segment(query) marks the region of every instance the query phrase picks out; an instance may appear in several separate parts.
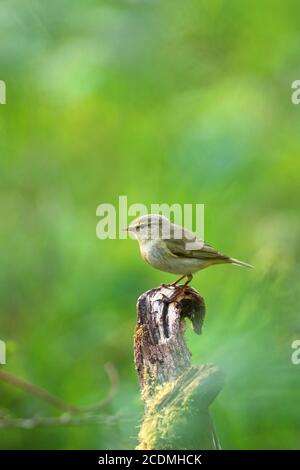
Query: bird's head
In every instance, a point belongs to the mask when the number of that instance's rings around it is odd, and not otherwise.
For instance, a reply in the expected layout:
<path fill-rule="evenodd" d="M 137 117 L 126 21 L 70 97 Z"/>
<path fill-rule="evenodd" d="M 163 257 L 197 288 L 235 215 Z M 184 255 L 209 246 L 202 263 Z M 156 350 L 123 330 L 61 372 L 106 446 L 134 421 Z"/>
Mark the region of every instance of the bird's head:
<path fill-rule="evenodd" d="M 171 224 L 168 218 L 161 215 L 153 214 L 149 214 L 140 217 L 134 220 L 129 226 L 123 229 L 134 234 L 135 238 L 140 242 L 145 242 L 149 240 L 167 238 L 170 234 L 170 230 Z"/>

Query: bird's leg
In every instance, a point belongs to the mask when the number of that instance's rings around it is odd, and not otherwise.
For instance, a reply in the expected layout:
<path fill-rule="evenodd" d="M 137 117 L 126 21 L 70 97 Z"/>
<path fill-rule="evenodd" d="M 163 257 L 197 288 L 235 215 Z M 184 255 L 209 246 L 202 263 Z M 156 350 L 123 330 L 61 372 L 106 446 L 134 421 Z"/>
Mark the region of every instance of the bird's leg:
<path fill-rule="evenodd" d="M 183 276 L 176 281 L 176 283 L 173 284 L 177 291 L 184 290 L 192 280 L 193 278 L 192 274 L 188 274 Z M 176 287 L 177 281 L 178 282 L 185 277 L 187 277 L 187 280 L 184 284 L 177 286 Z"/>
<path fill-rule="evenodd" d="M 162 287 L 176 287 L 178 283 L 179 282 L 187 276 L 185 275 L 182 276 L 175 281 L 175 282 L 167 284 L 161 284 Z"/>
<path fill-rule="evenodd" d="M 185 275 L 183 275 L 176 280 L 176 281 L 169 285 L 176 287 L 179 282 L 187 276 Z"/>
<path fill-rule="evenodd" d="M 193 277 L 193 276 L 192 274 L 188 274 L 187 276 L 187 280 L 184 284 L 184 286 L 188 286 L 188 284 L 192 281 Z"/>
<path fill-rule="evenodd" d="M 182 292 L 187 288 L 188 284 L 192 281 L 193 277 L 192 274 L 187 274 L 189 275 L 183 275 L 174 283 L 170 285 L 175 287 L 175 291 L 174 292 L 171 296 L 172 297 L 168 298 L 167 303 L 170 303 L 176 301 L 177 298 L 180 294 Z M 179 281 L 183 279 L 185 277 L 187 277 L 187 281 L 183 284 L 179 286 L 176 285 Z"/>
<path fill-rule="evenodd" d="M 173 283 L 168 285 L 166 285 L 162 284 L 163 287 L 168 287 L 170 286 L 175 287 L 175 290 L 173 294 L 168 298 L 165 296 L 164 295 L 166 303 L 171 303 L 175 301 L 175 303 L 177 298 L 180 294 L 180 293 L 184 291 L 193 278 L 192 274 L 187 274 L 189 275 L 184 275 L 182 276 Z M 177 283 L 181 281 L 181 280 L 186 277 L 187 277 L 187 281 L 183 284 L 179 286 L 177 286 Z"/>

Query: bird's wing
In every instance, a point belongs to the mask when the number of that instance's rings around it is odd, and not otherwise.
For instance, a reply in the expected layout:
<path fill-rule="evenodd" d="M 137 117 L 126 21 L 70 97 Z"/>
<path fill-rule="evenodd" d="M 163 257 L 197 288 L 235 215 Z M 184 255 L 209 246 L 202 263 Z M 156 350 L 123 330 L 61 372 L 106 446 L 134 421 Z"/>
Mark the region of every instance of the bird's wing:
<path fill-rule="evenodd" d="M 225 261 L 230 259 L 229 257 L 219 252 L 211 246 L 205 242 L 200 240 L 195 237 L 191 240 L 190 234 L 191 232 L 188 233 L 189 237 L 184 237 L 184 230 L 182 239 L 169 239 L 165 240 L 167 247 L 173 255 L 178 256 L 176 257 L 192 258 L 208 260 L 221 260 Z"/>

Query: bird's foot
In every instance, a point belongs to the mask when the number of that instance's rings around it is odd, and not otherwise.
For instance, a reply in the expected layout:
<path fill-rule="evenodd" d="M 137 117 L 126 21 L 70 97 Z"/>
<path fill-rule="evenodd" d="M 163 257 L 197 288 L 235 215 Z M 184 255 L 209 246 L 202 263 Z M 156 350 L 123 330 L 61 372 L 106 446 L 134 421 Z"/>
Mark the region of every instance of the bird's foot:
<path fill-rule="evenodd" d="M 176 302 L 178 297 L 183 293 L 188 286 L 187 284 L 183 284 L 178 286 L 172 286 L 175 287 L 174 291 L 170 297 L 163 295 L 163 297 L 166 303 L 172 303 Z"/>
<path fill-rule="evenodd" d="M 169 284 L 161 284 L 161 287 L 167 287 L 165 288 L 174 287 L 175 290 L 173 294 L 169 297 L 164 296 L 168 301 L 168 303 L 174 302 L 178 296 L 179 295 L 187 288 L 189 283 L 191 282 L 193 278 L 192 274 L 187 274 L 189 275 L 184 275 L 182 276 L 173 283 Z M 187 281 L 183 284 L 182 285 L 178 285 L 178 281 L 179 282 L 185 277 L 187 277 Z"/>
<path fill-rule="evenodd" d="M 167 288 L 176 286 L 174 284 L 174 283 L 163 283 L 162 282 L 161 287 Z"/>

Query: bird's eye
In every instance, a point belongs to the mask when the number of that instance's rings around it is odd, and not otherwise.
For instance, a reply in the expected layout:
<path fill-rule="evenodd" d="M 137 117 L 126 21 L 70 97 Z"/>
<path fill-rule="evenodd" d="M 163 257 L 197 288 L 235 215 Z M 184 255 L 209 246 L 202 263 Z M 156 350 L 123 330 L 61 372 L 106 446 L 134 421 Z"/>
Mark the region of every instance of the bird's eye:
<path fill-rule="evenodd" d="M 141 227 L 142 226 L 138 225 L 135 227 L 136 231 L 139 231 Z"/>

